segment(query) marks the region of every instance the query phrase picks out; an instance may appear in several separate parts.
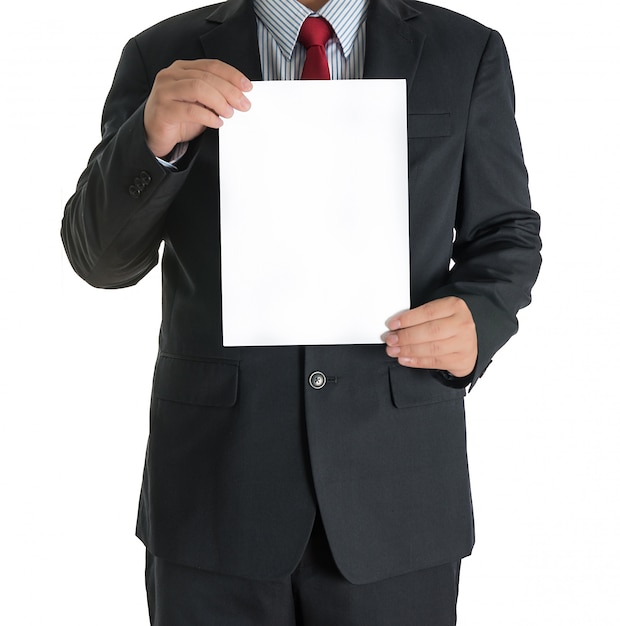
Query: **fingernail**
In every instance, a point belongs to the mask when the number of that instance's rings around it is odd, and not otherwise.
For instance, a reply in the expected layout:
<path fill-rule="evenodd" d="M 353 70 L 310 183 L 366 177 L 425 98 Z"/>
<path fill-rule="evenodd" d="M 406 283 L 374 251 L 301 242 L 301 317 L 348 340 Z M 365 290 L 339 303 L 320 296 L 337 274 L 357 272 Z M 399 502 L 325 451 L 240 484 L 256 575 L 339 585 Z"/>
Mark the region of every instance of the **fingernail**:
<path fill-rule="evenodd" d="M 400 347 L 396 346 L 388 346 L 386 350 L 387 354 L 392 357 L 397 357 L 401 351 Z"/>
<path fill-rule="evenodd" d="M 397 344 L 399 339 L 397 334 L 393 333 L 386 335 L 385 341 L 387 345 L 394 346 Z"/>
<path fill-rule="evenodd" d="M 399 318 L 395 318 L 393 319 L 388 319 L 386 323 L 387 327 L 391 330 L 398 330 L 401 326 L 401 322 Z"/>
<path fill-rule="evenodd" d="M 242 90 L 246 91 L 250 91 L 251 90 L 253 86 L 251 82 L 247 78 L 243 78 L 241 82 L 241 86 Z"/>
<path fill-rule="evenodd" d="M 247 98 L 243 97 L 242 98 L 239 103 L 239 109 L 242 111 L 246 111 L 250 109 L 251 105 L 250 101 Z"/>

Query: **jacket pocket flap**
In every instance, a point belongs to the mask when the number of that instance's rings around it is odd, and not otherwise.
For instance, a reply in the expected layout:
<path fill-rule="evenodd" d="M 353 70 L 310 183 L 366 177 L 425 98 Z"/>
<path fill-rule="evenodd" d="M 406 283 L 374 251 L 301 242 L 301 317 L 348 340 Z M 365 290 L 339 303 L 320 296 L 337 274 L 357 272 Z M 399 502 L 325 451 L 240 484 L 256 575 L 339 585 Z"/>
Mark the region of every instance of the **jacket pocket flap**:
<path fill-rule="evenodd" d="M 236 403 L 238 384 L 238 364 L 233 362 L 200 360 L 192 360 L 174 356 L 160 355 L 156 369 L 154 385 L 154 394 L 157 398 L 191 405 L 229 407 Z"/>
<path fill-rule="evenodd" d="M 430 372 L 397 365 L 389 367 L 389 375 L 392 398 L 394 405 L 398 408 L 420 406 L 461 399 L 465 394 L 465 389 L 455 389 L 444 385 L 433 377 Z"/>
<path fill-rule="evenodd" d="M 450 113 L 434 113 L 430 114 L 408 113 L 408 137 L 441 137 L 452 135 L 451 118 Z"/>

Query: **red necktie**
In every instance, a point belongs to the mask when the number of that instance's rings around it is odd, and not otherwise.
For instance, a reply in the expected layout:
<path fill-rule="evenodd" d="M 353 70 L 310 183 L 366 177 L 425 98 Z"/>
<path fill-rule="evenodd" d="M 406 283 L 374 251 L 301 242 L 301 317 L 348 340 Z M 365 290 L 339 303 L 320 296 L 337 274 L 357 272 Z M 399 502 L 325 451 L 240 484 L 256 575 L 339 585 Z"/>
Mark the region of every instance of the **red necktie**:
<path fill-rule="evenodd" d="M 301 27 L 298 40 L 306 49 L 306 58 L 302 73 L 301 79 L 320 80 L 329 80 L 330 76 L 325 49 L 325 45 L 331 36 L 332 30 L 328 22 L 323 17 L 307 17 Z"/>

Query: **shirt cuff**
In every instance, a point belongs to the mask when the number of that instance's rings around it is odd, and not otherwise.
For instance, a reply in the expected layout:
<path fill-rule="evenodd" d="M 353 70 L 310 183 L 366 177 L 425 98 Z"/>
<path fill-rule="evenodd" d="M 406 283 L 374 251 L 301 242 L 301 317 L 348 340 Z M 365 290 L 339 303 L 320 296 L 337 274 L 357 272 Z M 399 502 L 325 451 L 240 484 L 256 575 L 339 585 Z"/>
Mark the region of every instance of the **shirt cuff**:
<path fill-rule="evenodd" d="M 188 147 L 188 142 L 183 142 L 176 145 L 170 153 L 165 156 L 161 158 L 156 156 L 156 158 L 161 165 L 167 169 L 173 171 L 177 171 L 176 163 L 186 154 Z"/>

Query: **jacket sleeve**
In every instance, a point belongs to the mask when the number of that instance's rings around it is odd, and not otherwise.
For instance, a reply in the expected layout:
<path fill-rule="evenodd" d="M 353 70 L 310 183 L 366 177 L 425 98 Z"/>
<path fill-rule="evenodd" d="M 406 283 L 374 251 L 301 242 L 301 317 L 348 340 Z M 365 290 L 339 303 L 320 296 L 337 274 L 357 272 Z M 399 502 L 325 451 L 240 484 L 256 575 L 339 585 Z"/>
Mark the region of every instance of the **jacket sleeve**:
<path fill-rule="evenodd" d="M 185 179 L 187 171 L 173 172 L 162 166 L 147 147 L 143 122 L 144 104 L 150 92 L 152 80 L 145 67 L 136 41 L 132 39 L 125 47 L 104 107 L 102 122 L 102 140 L 90 157 L 87 167 L 79 179 L 75 193 L 67 203 L 61 229 L 62 240 L 70 263 L 78 275 L 93 286 L 108 288 L 124 287 L 135 284 L 157 264 L 159 245 L 162 239 L 166 211 Z M 182 160 L 191 159 L 189 154 Z"/>
<path fill-rule="evenodd" d="M 524 164 L 519 134 L 515 120 L 515 102 L 512 78 L 506 49 L 499 34 L 492 30 L 479 64 L 472 91 L 465 140 L 453 256 L 454 263 L 448 282 L 437 296 L 456 295 L 467 303 L 476 324 L 478 339 L 478 360 L 473 373 L 465 379 L 446 380 L 446 384 L 457 386 L 473 385 L 489 365 L 494 354 L 518 330 L 517 311 L 530 303 L 530 292 L 539 272 L 541 261 L 540 218 L 531 208 L 528 186 L 528 175 Z"/>

